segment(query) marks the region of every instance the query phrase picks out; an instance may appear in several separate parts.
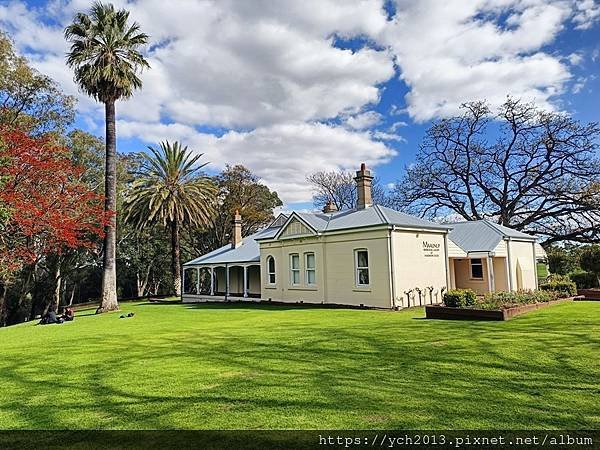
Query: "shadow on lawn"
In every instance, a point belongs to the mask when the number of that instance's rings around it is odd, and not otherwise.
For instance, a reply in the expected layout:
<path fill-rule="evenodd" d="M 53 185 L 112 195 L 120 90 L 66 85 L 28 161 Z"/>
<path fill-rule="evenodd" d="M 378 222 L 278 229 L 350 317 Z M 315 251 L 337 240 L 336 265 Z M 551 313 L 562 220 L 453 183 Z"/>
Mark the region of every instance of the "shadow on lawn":
<path fill-rule="evenodd" d="M 30 394 L 33 407 L 18 399 L 0 405 L 0 409 L 18 416 L 24 428 L 73 428 L 65 417 L 77 418 L 81 413 L 97 417 L 96 428 L 300 428 L 304 427 L 341 428 L 509 428 L 591 429 L 598 426 L 595 409 L 598 399 L 597 372 L 572 352 L 575 344 L 592 359 L 600 344 L 587 330 L 574 327 L 575 320 L 553 319 L 548 311 L 506 323 L 426 322 L 408 320 L 380 323 L 367 316 L 362 323 L 319 322 L 315 327 L 297 320 L 248 322 L 247 328 L 236 326 L 206 329 L 195 334 L 165 335 L 151 341 L 134 339 L 120 344 L 114 352 L 93 352 L 84 345 L 70 349 L 72 359 L 85 357 L 76 367 L 69 357 L 61 358 L 45 353 L 23 366 L 23 359 L 8 358 L 0 364 L 0 379 Z M 281 309 L 270 305 L 183 305 L 197 309 Z M 179 363 L 178 379 L 164 379 L 163 365 Z M 86 369 L 88 374 L 84 383 L 71 382 L 69 371 Z M 63 401 L 43 403 L 49 387 Z M 47 383 L 39 384 L 47 369 Z M 82 408 L 81 398 L 92 399 Z M 178 391 L 171 385 L 182 381 Z"/>

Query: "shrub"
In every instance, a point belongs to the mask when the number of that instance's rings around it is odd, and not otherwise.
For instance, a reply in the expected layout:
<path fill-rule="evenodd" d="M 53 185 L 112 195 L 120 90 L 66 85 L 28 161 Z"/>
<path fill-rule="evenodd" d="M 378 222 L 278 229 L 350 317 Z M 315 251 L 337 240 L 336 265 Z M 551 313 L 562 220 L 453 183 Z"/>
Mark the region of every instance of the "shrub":
<path fill-rule="evenodd" d="M 580 264 L 582 269 L 588 272 L 593 273 L 596 277 L 598 284 L 600 284 L 600 245 L 592 245 L 584 248 L 580 256 Z"/>
<path fill-rule="evenodd" d="M 551 282 L 541 285 L 539 289 L 546 291 L 554 291 L 559 293 L 561 297 L 568 297 L 577 295 L 577 289 L 576 285 L 573 281 L 559 280 L 552 280 Z"/>
<path fill-rule="evenodd" d="M 588 289 L 598 287 L 598 281 L 596 276 L 590 272 L 580 271 L 578 272 L 573 272 L 569 274 L 569 278 L 575 283 L 578 289 Z"/>
<path fill-rule="evenodd" d="M 454 289 L 448 291 L 444 294 L 443 301 L 444 305 L 448 307 L 466 307 L 473 306 L 476 301 L 476 295 L 474 291 L 470 289 Z"/>
<path fill-rule="evenodd" d="M 560 298 L 560 293 L 553 291 L 533 291 L 523 290 L 515 292 L 496 292 L 487 294 L 477 302 L 477 308 L 484 309 L 495 310 L 502 309 L 529 304 L 547 302 Z"/>

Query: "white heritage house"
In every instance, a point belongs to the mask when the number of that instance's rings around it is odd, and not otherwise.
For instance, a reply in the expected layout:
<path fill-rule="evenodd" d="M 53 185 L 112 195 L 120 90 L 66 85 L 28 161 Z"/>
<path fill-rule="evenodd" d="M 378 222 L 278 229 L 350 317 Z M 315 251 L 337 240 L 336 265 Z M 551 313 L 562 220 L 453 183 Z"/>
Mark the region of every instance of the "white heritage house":
<path fill-rule="evenodd" d="M 453 288 L 470 288 L 479 293 L 537 288 L 536 260 L 545 256 L 535 237 L 485 220 L 450 224 L 438 224 L 371 203 L 372 176 L 363 163 L 356 176 L 358 200 L 356 209 L 338 212 L 330 202 L 321 212 L 296 212 L 278 216 L 267 228 L 242 239 L 241 230 L 242 218 L 236 211 L 230 244 L 184 264 L 183 302 L 229 301 L 262 301 L 363 306 L 394 309 L 424 304 L 440 303 L 444 291 Z"/>

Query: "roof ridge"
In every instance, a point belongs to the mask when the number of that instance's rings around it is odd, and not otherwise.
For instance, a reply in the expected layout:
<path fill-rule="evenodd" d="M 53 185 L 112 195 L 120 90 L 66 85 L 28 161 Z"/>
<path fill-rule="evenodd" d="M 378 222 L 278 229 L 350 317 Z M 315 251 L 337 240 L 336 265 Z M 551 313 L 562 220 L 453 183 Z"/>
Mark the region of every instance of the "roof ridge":
<path fill-rule="evenodd" d="M 504 237 L 505 235 L 506 234 L 493 223 L 486 219 L 481 219 L 482 222 L 497 233 L 503 236 Z"/>
<path fill-rule="evenodd" d="M 379 216 L 382 220 L 384 224 L 390 224 L 391 222 L 385 213 L 378 204 L 374 204 L 372 207 L 374 208 Z"/>

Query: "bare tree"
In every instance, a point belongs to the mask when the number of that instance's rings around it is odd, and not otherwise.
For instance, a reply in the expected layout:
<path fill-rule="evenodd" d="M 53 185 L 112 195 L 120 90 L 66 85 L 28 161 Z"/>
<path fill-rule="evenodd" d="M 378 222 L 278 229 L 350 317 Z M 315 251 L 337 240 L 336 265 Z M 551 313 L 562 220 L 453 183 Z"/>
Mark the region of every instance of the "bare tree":
<path fill-rule="evenodd" d="M 320 209 L 325 206 L 330 199 L 338 210 L 344 210 L 356 208 L 357 198 L 356 184 L 353 173 L 340 170 L 332 171 L 318 171 L 308 176 L 307 181 L 313 186 L 313 202 L 314 206 Z M 372 197 L 375 204 L 387 206 L 389 202 L 385 189 L 382 187 L 379 178 L 374 178 L 372 185 Z"/>
<path fill-rule="evenodd" d="M 463 104 L 463 115 L 436 122 L 428 131 L 417 156 L 415 164 L 407 168 L 403 178 L 394 190 L 393 199 L 395 206 L 424 217 L 432 217 L 455 213 L 468 220 L 488 218 L 507 226 L 543 237 L 546 243 L 562 241 L 591 242 L 600 240 L 600 163 L 598 157 L 599 126 L 596 122 L 584 125 L 564 114 L 539 110 L 535 105 L 508 98 L 494 116 L 487 104 L 481 101 Z"/>

